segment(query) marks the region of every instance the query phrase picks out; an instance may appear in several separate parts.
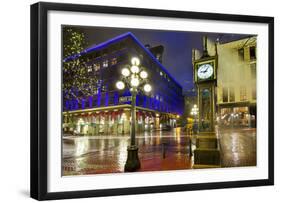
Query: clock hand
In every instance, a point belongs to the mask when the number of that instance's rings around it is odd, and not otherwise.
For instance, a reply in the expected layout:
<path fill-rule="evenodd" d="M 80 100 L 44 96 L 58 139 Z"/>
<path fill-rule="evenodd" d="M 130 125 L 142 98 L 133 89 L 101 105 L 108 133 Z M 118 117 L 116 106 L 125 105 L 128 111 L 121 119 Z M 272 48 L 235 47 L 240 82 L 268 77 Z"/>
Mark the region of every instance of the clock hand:
<path fill-rule="evenodd" d="M 204 68 L 206 69 L 200 71 L 201 73 L 205 73 L 207 71 L 208 67 Z"/>
<path fill-rule="evenodd" d="M 205 73 L 206 73 L 206 72 L 208 68 L 207 66 L 205 69 L 200 72 Z"/>

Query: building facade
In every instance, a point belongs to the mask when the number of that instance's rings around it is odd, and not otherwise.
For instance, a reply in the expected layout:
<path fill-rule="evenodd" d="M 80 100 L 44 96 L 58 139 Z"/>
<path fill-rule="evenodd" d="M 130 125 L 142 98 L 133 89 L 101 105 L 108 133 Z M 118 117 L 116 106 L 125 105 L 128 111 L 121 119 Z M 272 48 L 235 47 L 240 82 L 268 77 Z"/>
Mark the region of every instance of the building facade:
<path fill-rule="evenodd" d="M 219 57 L 218 58 L 218 62 L 219 66 L 218 70 L 217 91 L 217 102 L 218 112 L 217 119 L 219 123 L 224 126 L 233 126 L 256 127 L 256 67 L 257 63 L 256 58 L 256 37 L 249 37 L 242 39 L 222 44 L 218 44 L 217 48 Z"/>
<path fill-rule="evenodd" d="M 74 64 L 78 61 L 84 61 L 83 65 L 75 65 L 76 71 L 84 73 L 77 78 L 69 69 L 63 68 L 63 83 L 72 86 L 63 90 L 63 131 L 66 133 L 82 135 L 109 135 L 128 134 L 130 129 L 130 124 L 131 114 L 130 110 L 131 96 L 129 89 L 118 90 L 115 85 L 117 81 L 121 79 L 121 70 L 129 64 L 132 57 L 136 57 L 140 58 L 141 64 L 148 73 L 148 80 L 152 87 L 152 91 L 149 95 L 139 91 L 136 99 L 137 111 L 137 123 L 136 128 L 137 132 L 149 131 L 153 129 L 160 129 L 162 125 L 166 125 L 175 126 L 177 117 L 183 113 L 184 103 L 184 99 L 182 95 L 182 88 L 161 63 L 164 49 L 162 46 L 152 47 L 142 45 L 132 33 L 126 33 L 121 35 L 100 44 L 87 49 L 79 54 L 63 59 L 63 66 L 65 67 L 70 64 Z M 79 87 L 75 84 L 79 81 Z M 86 79 L 91 77 L 91 80 Z"/>

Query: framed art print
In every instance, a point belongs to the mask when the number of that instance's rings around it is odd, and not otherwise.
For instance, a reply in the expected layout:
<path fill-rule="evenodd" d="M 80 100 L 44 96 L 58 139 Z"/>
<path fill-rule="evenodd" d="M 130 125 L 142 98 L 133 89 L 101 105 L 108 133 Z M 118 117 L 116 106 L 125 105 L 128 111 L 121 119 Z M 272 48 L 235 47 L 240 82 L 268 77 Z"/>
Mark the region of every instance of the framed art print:
<path fill-rule="evenodd" d="M 274 129 L 273 75 L 274 69 L 274 18 L 268 17 L 131 8 L 52 3 L 41 2 L 31 5 L 31 197 L 40 200 L 180 191 L 269 185 L 273 185 L 274 181 Z"/>

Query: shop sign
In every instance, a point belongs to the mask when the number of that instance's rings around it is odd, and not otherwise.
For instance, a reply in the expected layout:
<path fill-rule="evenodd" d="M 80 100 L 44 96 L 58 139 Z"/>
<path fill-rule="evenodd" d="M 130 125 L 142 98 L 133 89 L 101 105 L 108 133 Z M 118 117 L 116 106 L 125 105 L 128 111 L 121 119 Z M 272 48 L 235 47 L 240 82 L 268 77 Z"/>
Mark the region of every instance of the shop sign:
<path fill-rule="evenodd" d="M 124 103 L 132 101 L 132 96 L 124 96 L 119 98 L 119 103 Z"/>

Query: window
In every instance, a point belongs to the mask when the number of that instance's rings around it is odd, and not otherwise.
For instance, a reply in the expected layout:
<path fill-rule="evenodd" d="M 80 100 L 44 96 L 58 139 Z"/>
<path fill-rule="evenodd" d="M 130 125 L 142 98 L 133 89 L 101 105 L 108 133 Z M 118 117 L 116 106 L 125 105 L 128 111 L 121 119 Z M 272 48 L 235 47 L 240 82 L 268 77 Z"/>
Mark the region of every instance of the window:
<path fill-rule="evenodd" d="M 114 93 L 110 93 L 109 96 L 109 103 L 108 101 L 109 105 L 113 105 L 115 100 L 115 96 Z"/>
<path fill-rule="evenodd" d="M 223 102 L 228 102 L 228 88 L 224 87 L 223 90 Z"/>
<path fill-rule="evenodd" d="M 100 64 L 99 63 L 95 63 L 94 66 L 94 71 L 96 71 L 100 70 Z"/>
<path fill-rule="evenodd" d="M 107 85 L 103 85 L 101 89 L 103 91 L 101 92 L 106 92 L 107 90 Z"/>
<path fill-rule="evenodd" d="M 92 66 L 88 66 L 88 68 L 87 66 L 88 70 L 87 68 L 88 72 L 92 72 Z"/>
<path fill-rule="evenodd" d="M 121 54 L 118 58 L 118 62 L 121 62 L 127 59 L 126 55 L 124 53 L 122 56 Z"/>
<path fill-rule="evenodd" d="M 244 48 L 240 48 L 239 50 L 238 48 L 238 55 L 241 60 L 244 60 Z"/>
<path fill-rule="evenodd" d="M 256 100 L 256 88 L 253 88 L 252 91 L 252 99 L 255 100 Z"/>
<path fill-rule="evenodd" d="M 246 87 L 240 87 L 240 101 L 246 101 L 247 100 L 247 96 Z"/>
<path fill-rule="evenodd" d="M 113 58 L 111 62 L 111 65 L 116 65 L 117 63 L 117 58 Z"/>
<path fill-rule="evenodd" d="M 230 102 L 234 102 L 235 100 L 235 94 L 234 89 L 235 88 L 231 87 L 229 89 L 229 100 Z"/>
<path fill-rule="evenodd" d="M 103 66 L 104 68 L 108 67 L 108 60 L 104 60 L 103 62 Z"/>
<path fill-rule="evenodd" d="M 94 89 L 93 87 L 92 94 L 94 95 L 98 93 L 98 89 L 95 87 Z"/>
<path fill-rule="evenodd" d="M 254 47 L 250 47 L 250 59 L 252 60 L 256 59 L 256 47 L 252 46 Z"/>
<path fill-rule="evenodd" d="M 158 53 L 157 55 L 156 53 L 156 58 L 159 62 L 161 58 L 161 55 Z"/>
<path fill-rule="evenodd" d="M 256 79 L 256 63 L 252 63 L 250 64 L 251 72 L 251 77 L 252 79 Z"/>

